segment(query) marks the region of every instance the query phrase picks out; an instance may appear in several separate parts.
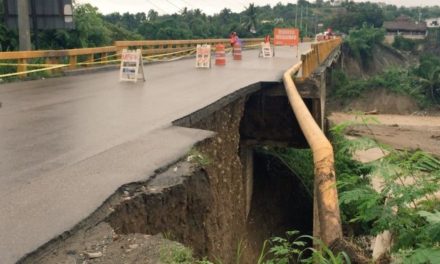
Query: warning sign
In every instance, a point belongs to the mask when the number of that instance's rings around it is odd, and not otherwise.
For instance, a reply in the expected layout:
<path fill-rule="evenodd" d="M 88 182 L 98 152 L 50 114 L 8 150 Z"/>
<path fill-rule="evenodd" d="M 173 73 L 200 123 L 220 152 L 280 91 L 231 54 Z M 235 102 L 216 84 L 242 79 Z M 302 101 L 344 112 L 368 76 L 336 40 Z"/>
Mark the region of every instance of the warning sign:
<path fill-rule="evenodd" d="M 260 54 L 261 54 L 263 58 L 269 58 L 273 56 L 272 49 L 270 43 L 271 42 L 262 42 L 261 45 L 261 50 Z"/>
<path fill-rule="evenodd" d="M 198 44 L 196 49 L 197 53 L 196 54 L 196 68 L 210 68 L 211 66 L 211 45 L 205 45 L 207 44 L 202 45 Z"/>
<path fill-rule="evenodd" d="M 120 79 L 120 81 L 130 81 L 137 82 L 140 76 L 144 82 L 145 80 L 144 70 L 143 67 L 142 54 L 141 49 L 134 50 L 130 50 L 124 49 L 122 52 L 121 56 Z"/>
<path fill-rule="evenodd" d="M 294 46 L 298 45 L 299 41 L 299 29 L 295 28 L 275 28 L 274 31 L 274 45 L 279 46 Z"/>

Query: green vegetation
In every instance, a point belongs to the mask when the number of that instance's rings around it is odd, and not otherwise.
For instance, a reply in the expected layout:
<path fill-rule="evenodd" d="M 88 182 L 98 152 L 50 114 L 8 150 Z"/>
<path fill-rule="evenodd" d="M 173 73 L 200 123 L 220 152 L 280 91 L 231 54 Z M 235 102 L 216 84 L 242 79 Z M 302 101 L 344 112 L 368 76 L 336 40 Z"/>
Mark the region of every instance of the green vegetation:
<path fill-rule="evenodd" d="M 160 251 L 160 263 L 169 264 L 214 264 L 206 259 L 198 260 L 194 257 L 191 249 L 180 244 L 170 242 L 170 244 L 163 245 Z"/>
<path fill-rule="evenodd" d="M 386 230 L 390 230 L 394 241 L 392 253 L 404 263 L 436 263 L 430 260 L 438 259 L 440 252 L 440 212 L 440 205 L 434 195 L 440 188 L 440 160 L 422 151 L 398 151 L 376 144 L 373 140 L 362 138 L 350 141 L 344 138 L 342 132 L 350 124 L 343 124 L 332 128 L 335 149 L 336 167 L 338 178 L 338 188 L 343 219 L 346 225 L 351 226 L 354 235 L 376 235 Z M 366 164 L 362 164 L 350 158 L 357 149 L 367 149 L 373 146 L 378 147 L 389 153 L 386 157 Z M 373 176 L 381 182 L 381 191 L 374 190 L 371 184 Z"/>
<path fill-rule="evenodd" d="M 400 50 L 414 52 L 416 49 L 418 41 L 417 43 L 417 41 L 401 37 L 402 36 L 396 36 L 394 41 L 392 45 L 395 48 Z"/>
<path fill-rule="evenodd" d="M 410 69 L 394 68 L 389 69 L 379 74 L 366 79 L 349 79 L 345 73 L 341 71 L 334 71 L 332 74 L 332 84 L 334 89 L 332 96 L 346 100 L 361 96 L 362 93 L 366 91 L 383 88 L 395 93 L 400 94 L 408 95 L 414 98 L 421 107 L 426 107 L 431 105 L 440 103 L 440 57 L 432 56 L 421 56 L 419 66 Z"/>
<path fill-rule="evenodd" d="M 313 189 L 314 169 L 313 158 L 312 153 L 310 149 L 281 148 L 271 148 L 265 147 L 263 148 L 259 148 L 258 151 L 274 157 L 278 159 L 291 171 L 296 175 L 303 185 L 310 197 L 313 197 Z"/>
<path fill-rule="evenodd" d="M 410 95 L 418 102 L 420 106 L 428 106 L 430 101 L 428 93 L 426 95 L 424 88 L 418 83 L 417 78 L 412 72 L 406 69 L 393 68 L 386 70 L 382 73 L 366 79 L 356 79 L 350 80 L 344 72 L 340 71 L 336 71 L 332 73 L 332 78 L 334 90 L 332 96 L 346 100 L 359 97 L 366 91 L 378 89 L 386 89 L 397 94 Z"/>
<path fill-rule="evenodd" d="M 349 49 L 350 54 L 359 61 L 361 61 L 366 67 L 371 60 L 373 56 L 373 50 L 376 45 L 380 45 L 383 41 L 385 36 L 385 30 L 372 27 L 365 24 L 359 29 L 350 30 L 349 34 L 345 42 Z"/>
<path fill-rule="evenodd" d="M 160 254 L 160 259 L 162 263 L 169 264 L 193 264 L 194 260 L 192 255 L 192 251 L 188 248 L 183 246 L 184 245 L 175 245 L 171 246 L 167 246 L 162 248 Z"/>
<path fill-rule="evenodd" d="M 418 84 L 425 93 L 429 95 L 433 102 L 440 104 L 440 57 L 432 55 L 425 55 L 420 58 L 420 63 L 418 67 L 414 69 L 413 74 L 416 76 Z"/>
<path fill-rule="evenodd" d="M 202 167 L 205 167 L 211 164 L 212 162 L 210 158 L 206 155 L 202 153 L 198 150 L 196 148 L 192 148 L 189 152 L 187 156 L 187 161 L 196 163 L 197 164 Z"/>
<path fill-rule="evenodd" d="M 335 255 L 322 241 L 313 237 L 305 235 L 300 236 L 298 231 L 286 231 L 286 237 L 274 237 L 266 241 L 265 241 L 257 263 L 260 264 L 278 264 L 301 263 L 311 264 L 315 263 L 326 264 L 351 264 L 349 257 L 343 252 L 339 253 Z M 319 245 L 320 251 L 310 246 L 309 245 L 313 244 Z"/>
<path fill-rule="evenodd" d="M 333 28 L 346 33 L 353 29 L 357 28 L 361 28 L 365 26 L 365 25 L 373 27 L 381 27 L 384 21 L 384 13 L 382 8 L 378 5 L 373 3 L 367 2 L 356 3 L 351 1 L 343 5 L 344 9 L 343 10 L 345 14 L 332 17 L 328 24 L 333 27 Z"/>
<path fill-rule="evenodd" d="M 393 237 L 392 256 L 400 263 L 420 264 L 425 263 L 436 263 L 440 256 L 440 204 L 435 195 L 440 189 L 440 160 L 433 156 L 422 151 L 399 151 L 378 143 L 374 140 L 369 138 L 359 138 L 348 141 L 342 133 L 351 125 L 368 125 L 377 121 L 373 118 L 362 117 L 360 122 L 345 123 L 331 128 L 332 138 L 335 151 L 335 165 L 342 218 L 345 228 L 350 236 L 375 236 L 386 230 L 390 231 Z M 318 263 L 350 263 L 345 254 L 335 256 L 323 246 L 321 251 L 315 251 L 307 248 L 303 238 L 314 239 L 306 236 L 298 237 L 298 232 L 288 232 L 285 238 L 276 237 L 266 241 L 258 263 L 288 263 L 293 260 L 299 260 L 303 263 L 312 263 L 313 259 L 319 259 Z M 312 163 L 310 152 L 306 150 L 284 149 L 264 149 L 265 152 L 282 160 L 292 171 L 311 182 L 313 181 L 313 167 L 305 164 Z M 366 150 L 374 147 L 380 148 L 386 156 L 378 160 L 363 164 L 353 159 L 354 153 L 358 150 Z M 372 185 L 373 178 L 381 182 L 379 190 L 375 190 Z M 309 250 L 314 257 L 303 259 L 305 250 Z"/>
<path fill-rule="evenodd" d="M 213 263 L 205 259 L 201 260 L 197 260 L 197 259 L 193 257 L 193 253 L 192 250 L 182 245 L 178 244 L 174 245 L 168 245 L 161 248 L 160 255 L 160 259 L 161 263 L 168 264 L 211 264 Z"/>

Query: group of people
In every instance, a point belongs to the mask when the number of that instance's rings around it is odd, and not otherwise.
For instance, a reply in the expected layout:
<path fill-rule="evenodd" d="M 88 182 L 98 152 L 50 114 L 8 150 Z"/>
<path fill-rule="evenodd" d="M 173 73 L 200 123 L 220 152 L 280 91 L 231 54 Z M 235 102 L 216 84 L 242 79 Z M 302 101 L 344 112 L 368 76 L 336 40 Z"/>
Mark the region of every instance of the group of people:
<path fill-rule="evenodd" d="M 232 48 L 235 44 L 240 44 L 240 45 L 242 44 L 240 39 L 239 38 L 237 33 L 236 32 L 232 32 L 230 35 L 230 43 Z M 268 36 L 265 36 L 264 42 L 266 43 L 270 43 L 270 35 L 266 35 Z"/>
<path fill-rule="evenodd" d="M 234 47 L 235 44 L 241 44 L 241 42 L 236 32 L 232 32 L 230 35 L 230 41 L 231 47 Z"/>

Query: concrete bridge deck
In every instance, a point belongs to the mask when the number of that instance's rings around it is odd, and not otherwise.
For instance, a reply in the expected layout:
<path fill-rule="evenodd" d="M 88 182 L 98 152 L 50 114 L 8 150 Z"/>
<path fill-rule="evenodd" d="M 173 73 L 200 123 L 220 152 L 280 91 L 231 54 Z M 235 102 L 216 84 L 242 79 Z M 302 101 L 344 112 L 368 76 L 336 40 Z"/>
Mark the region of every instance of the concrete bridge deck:
<path fill-rule="evenodd" d="M 0 90 L 0 166 L 0 263 L 12 263 L 73 226 L 88 216 L 123 184 L 148 179 L 157 169 L 174 161 L 185 154 L 193 144 L 211 135 L 211 132 L 171 126 L 172 121 L 198 110 L 239 89 L 261 81 L 276 82 L 281 80 L 283 72 L 299 60 L 296 55 L 296 48 L 285 47 L 276 49 L 276 57 L 268 59 L 258 58 L 256 50 L 243 52 L 243 61 L 233 61 L 228 57 L 227 66 L 208 69 L 194 69 L 194 59 L 145 66 L 147 81 L 135 84 L 118 82 L 118 72 L 114 71 L 42 80 L 2 84 Z M 307 51 L 311 46 L 304 42 L 300 47 L 300 53 Z"/>

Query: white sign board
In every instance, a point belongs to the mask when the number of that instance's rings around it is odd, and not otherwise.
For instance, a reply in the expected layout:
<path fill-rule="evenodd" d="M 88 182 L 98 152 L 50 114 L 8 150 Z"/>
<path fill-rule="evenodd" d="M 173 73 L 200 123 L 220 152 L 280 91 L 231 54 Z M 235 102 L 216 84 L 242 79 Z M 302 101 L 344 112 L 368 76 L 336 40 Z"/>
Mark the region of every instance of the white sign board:
<path fill-rule="evenodd" d="M 433 18 L 425 20 L 426 23 L 428 28 L 440 28 L 440 18 Z"/>
<path fill-rule="evenodd" d="M 263 58 L 268 58 L 273 57 L 273 54 L 272 49 L 270 43 L 268 43 L 262 42 L 261 45 L 261 53 Z"/>
<path fill-rule="evenodd" d="M 137 82 L 140 76 L 144 82 L 145 80 L 144 70 L 143 68 L 142 53 L 140 49 L 135 50 L 131 50 L 123 49 L 121 56 L 120 79 L 120 81 L 128 81 Z"/>
<path fill-rule="evenodd" d="M 211 66 L 211 45 L 205 45 L 207 44 L 202 45 L 198 44 L 196 50 L 196 68 L 210 68 Z"/>

